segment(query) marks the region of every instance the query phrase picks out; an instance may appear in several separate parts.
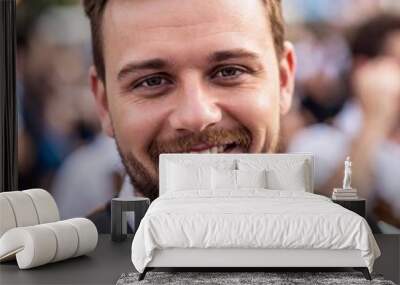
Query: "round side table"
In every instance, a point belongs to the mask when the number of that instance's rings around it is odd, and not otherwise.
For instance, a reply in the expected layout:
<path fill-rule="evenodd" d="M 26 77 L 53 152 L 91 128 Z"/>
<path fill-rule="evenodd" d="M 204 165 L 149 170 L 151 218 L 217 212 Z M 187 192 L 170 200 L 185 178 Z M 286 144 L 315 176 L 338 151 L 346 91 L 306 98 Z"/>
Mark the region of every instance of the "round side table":
<path fill-rule="evenodd" d="M 127 216 L 130 212 L 134 212 L 134 216 L 135 224 L 134 229 L 132 229 L 133 233 L 135 234 L 139 226 L 140 222 L 144 216 L 150 204 L 150 199 L 142 197 L 134 197 L 130 198 L 116 198 L 112 199 L 111 204 L 111 237 L 112 241 L 122 241 L 126 239 L 127 235 Z"/>

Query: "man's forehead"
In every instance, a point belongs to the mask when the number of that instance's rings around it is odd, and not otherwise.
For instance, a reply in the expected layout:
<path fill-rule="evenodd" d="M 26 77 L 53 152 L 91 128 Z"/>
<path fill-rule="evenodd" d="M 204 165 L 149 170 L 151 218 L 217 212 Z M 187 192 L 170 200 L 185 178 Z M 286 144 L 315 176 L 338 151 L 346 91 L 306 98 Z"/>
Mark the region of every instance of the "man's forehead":
<path fill-rule="evenodd" d="M 104 41 L 104 49 L 106 54 L 113 53 L 112 61 L 117 61 L 119 67 L 134 58 L 152 58 L 156 55 L 164 54 L 165 57 L 174 53 L 184 56 L 183 51 L 191 58 L 190 52 L 197 51 L 196 56 L 200 57 L 200 50 L 204 56 L 209 55 L 211 51 L 245 48 L 249 47 L 255 40 L 267 44 L 266 36 L 269 26 L 262 1 L 258 0 L 215 0 L 211 1 L 197 0 L 154 0 L 118 1 L 110 1 L 105 11 L 103 23 Z M 272 49 L 272 36 L 269 34 L 269 44 Z"/>
<path fill-rule="evenodd" d="M 161 27 L 168 28 L 186 28 L 209 23 L 221 22 L 227 25 L 233 23 L 240 26 L 247 21 L 252 22 L 254 27 L 258 25 L 255 15 L 265 15 L 264 3 L 260 0 L 214 0 L 210 1 L 196 0 L 110 0 L 105 10 L 104 21 L 115 24 L 119 24 L 123 21 L 131 27 L 146 29 L 157 29 Z"/>

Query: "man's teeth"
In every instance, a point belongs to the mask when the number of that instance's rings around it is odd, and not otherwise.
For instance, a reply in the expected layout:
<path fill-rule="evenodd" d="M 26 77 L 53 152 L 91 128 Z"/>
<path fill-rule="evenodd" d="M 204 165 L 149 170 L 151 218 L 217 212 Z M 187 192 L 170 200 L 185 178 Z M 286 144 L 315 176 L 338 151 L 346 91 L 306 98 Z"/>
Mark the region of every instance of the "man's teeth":
<path fill-rule="evenodd" d="M 217 153 L 224 153 L 225 146 L 223 145 L 219 146 L 214 146 L 210 148 L 200 151 L 190 151 L 190 153 L 198 153 L 202 154 Z"/>

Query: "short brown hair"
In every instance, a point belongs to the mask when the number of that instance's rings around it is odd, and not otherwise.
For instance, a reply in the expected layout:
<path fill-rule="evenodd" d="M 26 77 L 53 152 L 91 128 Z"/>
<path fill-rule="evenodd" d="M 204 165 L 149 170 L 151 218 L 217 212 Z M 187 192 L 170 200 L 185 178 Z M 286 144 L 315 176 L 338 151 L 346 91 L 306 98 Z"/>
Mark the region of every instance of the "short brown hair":
<path fill-rule="evenodd" d="M 103 55 L 101 27 L 103 14 L 108 0 L 83 0 L 84 9 L 90 21 L 92 38 L 93 54 L 94 65 L 101 80 L 105 81 L 105 68 Z M 267 13 L 270 20 L 274 44 L 277 55 L 280 56 L 283 51 L 284 39 L 285 35 L 284 22 L 282 13 L 281 0 L 262 0 L 266 6 Z"/>

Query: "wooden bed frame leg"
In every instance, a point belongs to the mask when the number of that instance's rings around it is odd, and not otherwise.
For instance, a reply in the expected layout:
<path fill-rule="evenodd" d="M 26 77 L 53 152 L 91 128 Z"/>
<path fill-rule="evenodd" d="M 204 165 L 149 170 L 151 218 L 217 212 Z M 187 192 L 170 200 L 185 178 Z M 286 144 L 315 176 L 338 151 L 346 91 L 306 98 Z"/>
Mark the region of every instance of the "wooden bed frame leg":
<path fill-rule="evenodd" d="M 143 272 L 139 274 L 138 281 L 140 281 L 144 279 L 146 274 L 148 270 L 146 267 Z"/>
<path fill-rule="evenodd" d="M 367 267 L 357 267 L 353 269 L 356 269 L 354 270 L 360 271 L 362 272 L 365 278 L 365 279 L 370 280 L 372 280 L 371 276 Z"/>

